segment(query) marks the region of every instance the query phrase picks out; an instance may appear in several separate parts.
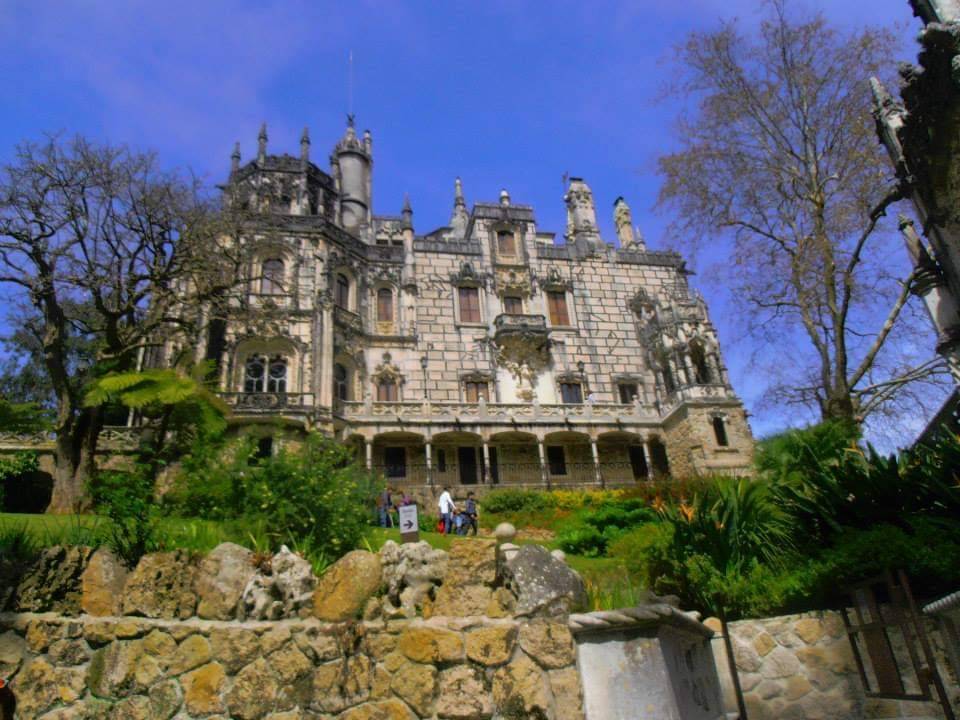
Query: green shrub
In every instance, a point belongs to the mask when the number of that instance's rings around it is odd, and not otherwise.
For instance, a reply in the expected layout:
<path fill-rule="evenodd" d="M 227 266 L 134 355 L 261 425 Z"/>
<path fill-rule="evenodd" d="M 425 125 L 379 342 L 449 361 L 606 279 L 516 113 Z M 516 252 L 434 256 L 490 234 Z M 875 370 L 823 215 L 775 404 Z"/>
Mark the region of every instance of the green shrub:
<path fill-rule="evenodd" d="M 556 538 L 561 549 L 565 552 L 577 555 L 583 555 L 589 557 L 596 557 L 602 555 L 606 548 L 608 540 L 601 531 L 591 525 L 582 525 L 569 528 L 563 532 Z"/>
<path fill-rule="evenodd" d="M 35 557 L 42 547 L 30 531 L 26 523 L 2 523 L 0 527 L 0 559 L 18 561 L 27 560 Z"/>
<path fill-rule="evenodd" d="M 143 555 L 157 549 L 157 527 L 160 516 L 160 509 L 154 497 L 154 477 L 151 465 L 137 464 L 131 472 L 109 471 L 99 473 L 92 485 L 90 491 L 98 512 L 108 518 L 107 544 L 128 566 L 133 567 Z"/>
<path fill-rule="evenodd" d="M 497 513 L 531 511 L 542 511 L 554 506 L 555 502 L 549 493 L 535 490 L 506 489 L 493 491 L 483 498 L 483 507 L 486 512 Z"/>
<path fill-rule="evenodd" d="M 360 542 L 365 527 L 370 524 L 378 488 L 372 477 L 356 464 L 350 448 L 315 434 L 296 447 L 284 448 L 270 458 L 254 459 L 254 439 L 242 439 L 225 446 L 196 448 L 185 461 L 167 504 L 169 512 L 213 519 L 242 519 L 258 528 L 274 550 L 282 544 L 309 552 L 311 561 L 320 565 L 335 560 Z"/>
<path fill-rule="evenodd" d="M 672 539 L 672 528 L 669 524 L 660 522 L 648 522 L 626 532 L 610 542 L 608 548 L 608 556 L 621 560 L 631 576 L 638 577 L 650 588 L 654 585 L 657 578 L 669 572 L 672 560 L 669 556 Z"/>

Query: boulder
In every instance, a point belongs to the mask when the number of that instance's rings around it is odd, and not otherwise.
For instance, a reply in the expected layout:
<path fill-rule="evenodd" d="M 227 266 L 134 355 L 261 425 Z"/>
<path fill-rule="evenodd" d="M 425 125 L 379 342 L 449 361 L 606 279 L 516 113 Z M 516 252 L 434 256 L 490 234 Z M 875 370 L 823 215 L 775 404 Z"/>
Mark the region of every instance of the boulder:
<path fill-rule="evenodd" d="M 260 658 L 242 669 L 236 676 L 229 691 L 225 695 L 226 704 L 231 717 L 240 720 L 258 720 L 266 715 L 276 704 L 281 688 L 267 661 Z"/>
<path fill-rule="evenodd" d="M 507 662 L 512 656 L 517 636 L 517 627 L 510 625 L 493 625 L 468 631 L 465 636 L 466 644 L 466 652 L 468 659 L 486 666 L 500 665 Z"/>
<path fill-rule="evenodd" d="M 516 536 L 517 532 L 515 526 L 510 523 L 502 522 L 497 525 L 494 531 L 495 538 L 499 542 L 511 542 Z"/>
<path fill-rule="evenodd" d="M 282 546 L 279 552 L 273 556 L 269 563 L 254 574 L 248 582 L 242 593 L 240 614 L 242 618 L 273 620 L 297 616 L 301 609 L 310 605 L 316 580 L 309 562 L 289 550 L 286 546 Z"/>
<path fill-rule="evenodd" d="M 412 662 L 405 662 L 391 677 L 390 686 L 393 692 L 409 704 L 417 714 L 426 718 L 432 714 L 432 701 L 436 682 L 437 670 L 433 666 Z"/>
<path fill-rule="evenodd" d="M 475 585 L 487 585 L 492 586 L 496 580 L 497 572 L 496 540 L 487 540 L 474 539 L 470 540 L 453 540 L 448 555 L 448 564 L 443 580 L 444 584 Z"/>
<path fill-rule="evenodd" d="M 196 570 L 189 553 L 180 550 L 145 555 L 127 579 L 124 590 L 123 607 L 124 614 L 167 619 L 186 619 L 194 614 L 197 599 L 193 589 Z"/>
<path fill-rule="evenodd" d="M 366 703 L 351 709 L 338 716 L 339 720 L 417 720 L 416 716 L 400 699 L 392 698 L 388 700 Z"/>
<path fill-rule="evenodd" d="M 446 583 L 437 590 L 435 601 L 430 608 L 430 616 L 461 617 L 480 616 L 488 614 L 493 598 L 493 592 L 491 588 L 485 585 L 462 585 L 450 583 Z"/>
<path fill-rule="evenodd" d="M 492 692 L 494 701 L 502 714 L 509 717 L 552 717 L 552 693 L 547 675 L 531 660 L 521 653 L 515 659 L 495 672 L 492 683 Z"/>
<path fill-rule="evenodd" d="M 222 543 L 212 550 L 200 563 L 195 580 L 195 588 L 198 599 L 197 614 L 200 618 L 218 620 L 235 619 L 242 594 L 256 572 L 253 553 L 248 549 L 233 543 Z"/>
<path fill-rule="evenodd" d="M 81 600 L 81 608 L 84 613 L 95 616 L 111 616 L 120 614 L 124 587 L 129 573 L 128 569 L 114 553 L 106 548 L 100 548 L 93 553 L 81 578 L 82 595 Z"/>
<path fill-rule="evenodd" d="M 539 545 L 524 545 L 509 559 L 505 560 L 502 566 L 503 580 L 517 598 L 516 616 L 560 615 L 587 609 L 588 599 L 584 582 L 578 573 L 551 555 L 549 551 Z"/>
<path fill-rule="evenodd" d="M 382 580 L 389 598 L 393 605 L 409 609 L 410 603 L 404 601 L 403 593 L 411 587 L 416 590 L 407 593 L 408 598 L 415 596 L 418 599 L 442 581 L 447 568 L 447 555 L 445 551 L 432 548 L 427 542 L 397 544 L 388 540 L 380 550 L 382 569 Z"/>
<path fill-rule="evenodd" d="M 204 715 L 220 712 L 224 709 L 221 693 L 225 684 L 226 676 L 222 667 L 216 663 L 208 663 L 180 677 L 180 683 L 183 689 L 184 703 L 188 712 L 193 715 Z"/>
<path fill-rule="evenodd" d="M 331 566 L 318 582 L 313 598 L 314 614 L 319 619 L 332 622 L 344 621 L 358 617 L 367 601 L 381 586 L 382 570 L 380 559 L 377 554 L 361 550 L 356 550 L 347 554 Z"/>
<path fill-rule="evenodd" d="M 78 615 L 81 610 L 82 585 L 81 578 L 93 552 L 91 548 L 79 546 L 53 546 L 43 550 L 33 564 L 26 571 L 20 580 L 16 593 L 16 607 L 19 612 L 56 612 L 63 615 Z"/>
<path fill-rule="evenodd" d="M 401 634 L 398 645 L 399 652 L 414 662 L 429 664 L 454 662 L 462 660 L 464 647 L 462 637 L 458 633 L 445 628 L 426 626 L 409 627 Z"/>
<path fill-rule="evenodd" d="M 571 631 L 565 622 L 560 622 L 544 618 L 537 618 L 522 624 L 519 634 L 519 643 L 524 652 L 535 660 L 543 667 L 549 669 L 559 669 L 575 663 L 575 647 Z"/>

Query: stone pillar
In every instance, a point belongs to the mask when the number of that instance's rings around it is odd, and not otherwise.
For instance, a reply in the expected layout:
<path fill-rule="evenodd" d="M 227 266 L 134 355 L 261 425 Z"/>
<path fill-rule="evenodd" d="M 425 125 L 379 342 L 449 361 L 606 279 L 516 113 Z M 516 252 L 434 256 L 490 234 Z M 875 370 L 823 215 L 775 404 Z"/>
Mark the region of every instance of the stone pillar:
<path fill-rule="evenodd" d="M 317 395 L 317 404 L 322 408 L 333 408 L 333 359 L 334 355 L 333 310 L 332 304 L 324 303 L 321 312 L 321 336 L 319 344 L 320 352 L 315 359 L 319 361 L 319 366 L 317 370 L 318 386 L 315 391 Z"/>
<path fill-rule="evenodd" d="M 490 468 L 489 447 L 488 442 L 485 438 L 482 443 L 483 470 L 482 481 L 485 484 L 490 484 L 492 479 L 490 472 Z"/>
<path fill-rule="evenodd" d="M 592 455 L 594 466 L 596 482 L 601 485 L 602 489 L 606 487 L 600 467 L 599 456 L 597 441 L 595 438 L 591 438 L 590 441 Z"/>
<path fill-rule="evenodd" d="M 433 488 L 432 463 L 432 448 L 430 439 L 425 440 L 425 450 L 426 470 L 427 482 L 430 487 Z"/>
<path fill-rule="evenodd" d="M 550 486 L 546 463 L 545 450 L 543 439 L 538 437 L 537 441 L 539 461 L 541 477 L 541 483 L 549 489 Z"/>
<path fill-rule="evenodd" d="M 682 355 L 683 364 L 687 379 L 687 384 L 696 384 L 696 372 L 689 354 L 685 352 Z"/>
<path fill-rule="evenodd" d="M 654 478 L 654 470 L 652 462 L 652 455 L 650 449 L 650 443 L 648 439 L 643 440 L 643 452 L 646 465 L 647 479 L 652 481 Z"/>
<path fill-rule="evenodd" d="M 368 471 L 372 471 L 373 449 L 373 442 L 371 438 L 364 438 L 365 447 L 365 451 L 366 467 Z"/>

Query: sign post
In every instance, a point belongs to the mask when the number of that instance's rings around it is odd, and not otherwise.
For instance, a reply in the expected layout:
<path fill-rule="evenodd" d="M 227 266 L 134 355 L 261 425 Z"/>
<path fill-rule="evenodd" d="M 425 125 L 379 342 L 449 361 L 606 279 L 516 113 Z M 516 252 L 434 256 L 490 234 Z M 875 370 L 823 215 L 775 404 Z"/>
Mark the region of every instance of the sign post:
<path fill-rule="evenodd" d="M 399 514 L 399 525 L 401 533 L 401 539 L 402 543 L 413 543 L 419 541 L 419 527 L 417 506 L 413 504 L 408 505 L 402 505 L 398 508 Z"/>

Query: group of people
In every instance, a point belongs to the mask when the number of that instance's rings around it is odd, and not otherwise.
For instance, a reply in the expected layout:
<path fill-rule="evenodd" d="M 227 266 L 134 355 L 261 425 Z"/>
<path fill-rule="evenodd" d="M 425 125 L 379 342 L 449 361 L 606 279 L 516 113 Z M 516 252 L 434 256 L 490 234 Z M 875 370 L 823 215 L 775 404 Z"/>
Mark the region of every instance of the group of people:
<path fill-rule="evenodd" d="M 440 518 L 437 529 L 443 534 L 467 535 L 471 530 L 475 537 L 478 532 L 479 507 L 473 492 L 469 492 L 462 508 L 458 507 L 451 496 L 448 485 L 444 487 L 438 503 Z M 379 525 L 385 528 L 397 527 L 394 516 L 399 507 L 415 504 L 415 500 L 401 491 L 399 501 L 394 501 L 395 488 L 386 486 L 377 499 L 377 513 Z"/>
<path fill-rule="evenodd" d="M 473 492 L 468 492 L 463 508 L 458 508 L 451 495 L 448 486 L 444 486 L 438 502 L 440 517 L 438 528 L 442 534 L 455 533 L 459 535 L 466 535 L 471 528 L 475 537 L 478 531 L 478 521 L 479 513 L 478 506 Z"/>
<path fill-rule="evenodd" d="M 397 523 L 394 520 L 393 514 L 400 507 L 415 504 L 414 500 L 401 491 L 399 502 L 394 502 L 393 498 L 394 488 L 386 486 L 377 499 L 377 506 L 378 522 L 381 527 L 396 527 Z"/>

